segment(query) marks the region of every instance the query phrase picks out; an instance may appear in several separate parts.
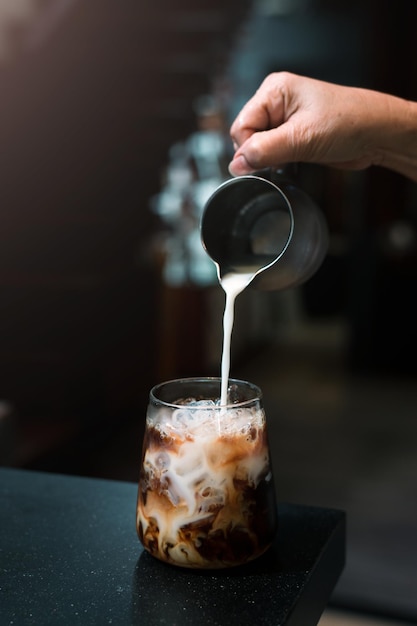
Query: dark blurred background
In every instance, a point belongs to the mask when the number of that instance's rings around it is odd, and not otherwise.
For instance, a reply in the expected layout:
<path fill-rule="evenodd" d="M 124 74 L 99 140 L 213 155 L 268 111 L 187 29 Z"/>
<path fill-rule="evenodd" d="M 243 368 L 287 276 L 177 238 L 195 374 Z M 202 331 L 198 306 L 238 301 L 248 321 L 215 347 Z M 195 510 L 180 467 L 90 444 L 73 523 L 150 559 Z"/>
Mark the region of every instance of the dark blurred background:
<path fill-rule="evenodd" d="M 158 302 L 160 273 L 148 243 L 160 224 L 149 208 L 150 198 L 160 189 L 162 169 L 171 145 L 195 129 L 194 98 L 210 91 L 213 78 L 225 67 L 236 30 L 247 10 L 246 2 L 215 3 L 211 2 L 112 0 L 3 0 L 0 7 L 0 397 L 14 404 L 18 417 L 17 463 L 49 466 L 44 455 L 54 454 L 60 445 L 71 441 L 70 455 L 80 464 L 84 454 L 93 455 L 98 443 L 144 409 L 150 385 L 155 383 L 158 359 Z M 59 451 L 58 468 L 66 469 Z"/>
<path fill-rule="evenodd" d="M 173 243 L 186 213 L 174 216 L 162 212 L 161 190 L 170 191 L 168 164 L 183 159 L 184 142 L 212 123 L 225 134 L 224 163 L 231 149 L 227 137 L 227 126 L 267 73 L 283 69 L 331 81 L 372 88 L 417 100 L 417 4 L 406 0 L 228 0 L 158 0 L 0 0 L 0 462 L 11 466 L 136 481 L 148 388 L 165 378 L 219 373 L 223 297 L 213 275 L 200 279 L 187 271 L 173 279 L 167 245 Z M 342 606 L 417 623 L 417 394 L 416 385 L 417 185 L 391 172 L 376 167 L 364 172 L 343 172 L 300 165 L 297 182 L 321 205 L 330 227 L 330 251 L 320 271 L 303 287 L 283 293 L 244 293 L 238 298 L 233 346 L 232 376 L 249 378 L 263 388 L 268 415 L 279 499 L 347 509 L 349 522 L 348 564 L 332 602 Z M 215 102 L 215 115 L 207 102 Z"/>

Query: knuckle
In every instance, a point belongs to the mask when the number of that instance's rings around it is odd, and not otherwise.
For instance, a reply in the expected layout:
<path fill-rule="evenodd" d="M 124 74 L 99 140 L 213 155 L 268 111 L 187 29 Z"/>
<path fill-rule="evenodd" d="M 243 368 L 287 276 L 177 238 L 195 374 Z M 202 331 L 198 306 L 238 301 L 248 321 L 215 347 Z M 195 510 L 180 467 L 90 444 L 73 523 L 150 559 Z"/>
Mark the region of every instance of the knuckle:
<path fill-rule="evenodd" d="M 251 138 L 249 144 L 247 148 L 247 158 L 251 165 L 256 166 L 261 164 L 264 151 L 264 147 L 259 133 L 255 133 Z"/>

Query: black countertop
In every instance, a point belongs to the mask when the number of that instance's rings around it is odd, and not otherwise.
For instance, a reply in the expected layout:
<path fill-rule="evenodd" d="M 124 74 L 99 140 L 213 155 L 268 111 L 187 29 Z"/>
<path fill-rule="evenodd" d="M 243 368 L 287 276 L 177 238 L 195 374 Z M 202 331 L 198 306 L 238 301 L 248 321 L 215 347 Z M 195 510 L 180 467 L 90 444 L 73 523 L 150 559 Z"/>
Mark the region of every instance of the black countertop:
<path fill-rule="evenodd" d="M 275 543 L 268 553 L 250 565 L 227 570 L 204 572 L 177 568 L 157 561 L 143 550 L 136 536 L 135 526 L 136 484 L 10 469 L 0 469 L 0 624 L 17 626 L 29 624 L 116 624 L 203 626 L 266 625 L 310 626 L 317 623 L 344 566 L 345 550 L 345 515 L 341 511 L 282 503 L 278 508 L 279 529 Z"/>

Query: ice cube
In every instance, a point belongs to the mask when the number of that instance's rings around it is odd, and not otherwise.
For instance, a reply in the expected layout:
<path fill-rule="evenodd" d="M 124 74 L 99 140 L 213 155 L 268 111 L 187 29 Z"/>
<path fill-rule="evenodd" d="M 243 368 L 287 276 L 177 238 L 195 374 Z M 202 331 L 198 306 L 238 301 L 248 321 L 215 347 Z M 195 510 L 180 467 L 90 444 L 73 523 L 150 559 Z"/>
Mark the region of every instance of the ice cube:
<path fill-rule="evenodd" d="M 160 452 L 155 459 L 155 465 L 158 469 L 162 470 L 168 468 L 170 465 L 170 459 L 169 455 L 165 452 Z"/>

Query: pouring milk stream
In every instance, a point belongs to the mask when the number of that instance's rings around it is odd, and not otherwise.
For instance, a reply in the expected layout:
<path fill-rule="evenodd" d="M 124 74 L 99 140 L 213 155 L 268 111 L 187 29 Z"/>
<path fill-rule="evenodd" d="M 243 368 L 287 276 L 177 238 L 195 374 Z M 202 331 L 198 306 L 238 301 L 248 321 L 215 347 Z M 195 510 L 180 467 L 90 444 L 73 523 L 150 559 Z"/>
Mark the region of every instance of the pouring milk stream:
<path fill-rule="evenodd" d="M 230 368 L 231 341 L 234 319 L 234 313 L 235 299 L 246 287 L 254 278 L 255 274 L 241 273 L 230 273 L 219 279 L 220 283 L 226 295 L 225 306 L 223 320 L 223 344 L 221 366 L 221 396 L 220 403 L 222 407 L 227 404 L 228 383 Z"/>

